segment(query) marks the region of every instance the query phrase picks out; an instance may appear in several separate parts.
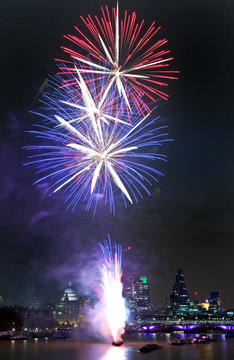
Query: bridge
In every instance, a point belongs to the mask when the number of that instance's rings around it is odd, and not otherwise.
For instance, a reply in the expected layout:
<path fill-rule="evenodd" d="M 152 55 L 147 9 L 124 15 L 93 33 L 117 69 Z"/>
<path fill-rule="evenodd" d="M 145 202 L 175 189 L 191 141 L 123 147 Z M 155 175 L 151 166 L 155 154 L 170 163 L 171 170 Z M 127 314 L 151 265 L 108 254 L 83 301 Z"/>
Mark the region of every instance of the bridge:
<path fill-rule="evenodd" d="M 207 330 L 223 330 L 229 332 L 234 332 L 234 321 L 226 320 L 215 320 L 211 319 L 212 320 L 164 320 L 152 321 L 149 323 L 141 321 L 141 324 L 137 323 L 138 331 L 152 332 L 163 331 L 176 331 L 180 330 L 185 332 L 194 330 L 195 331 L 200 329 Z"/>

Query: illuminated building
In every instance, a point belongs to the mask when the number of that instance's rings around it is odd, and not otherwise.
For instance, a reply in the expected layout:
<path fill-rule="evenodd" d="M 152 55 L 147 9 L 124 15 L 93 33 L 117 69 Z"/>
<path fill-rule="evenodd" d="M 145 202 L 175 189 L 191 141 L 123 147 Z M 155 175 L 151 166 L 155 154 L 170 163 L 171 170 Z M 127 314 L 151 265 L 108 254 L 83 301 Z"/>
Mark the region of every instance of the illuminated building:
<path fill-rule="evenodd" d="M 208 311 L 210 306 L 208 298 L 207 300 L 206 298 L 205 302 L 204 302 L 200 304 L 202 308 L 206 310 L 207 311 Z"/>
<path fill-rule="evenodd" d="M 68 284 L 68 286 L 64 291 L 62 295 L 61 300 L 58 304 L 56 304 L 54 312 L 53 312 L 55 320 L 56 320 L 60 323 L 68 323 L 68 322 L 72 324 L 77 325 L 78 317 L 80 306 L 80 300 L 77 295 L 76 291 L 72 285 L 72 284 L 71 280 Z"/>
<path fill-rule="evenodd" d="M 127 301 L 132 319 L 142 320 L 152 316 L 152 307 L 150 301 L 149 282 L 148 284 L 147 277 L 141 277 L 137 279 L 133 276 L 130 280 L 130 284 L 129 286 L 125 288 L 125 297 Z"/>
<path fill-rule="evenodd" d="M 138 314 L 144 314 L 152 311 L 150 300 L 149 285 L 146 277 L 140 277 L 140 278 L 136 283 L 135 294 L 136 292 L 135 299 L 136 305 L 136 309 Z"/>
<path fill-rule="evenodd" d="M 64 291 L 64 292 L 61 299 L 62 302 L 69 301 L 73 302 L 78 300 L 76 290 L 72 287 L 72 283 L 73 282 L 69 281 L 68 286 Z"/>
<path fill-rule="evenodd" d="M 221 308 L 220 310 L 220 293 L 218 292 L 212 292 L 210 293 L 209 302 L 209 312 L 215 314 L 219 312 L 220 312 Z"/>
<path fill-rule="evenodd" d="M 135 293 L 136 283 L 136 279 L 137 278 L 133 277 L 130 280 L 130 284 L 128 284 L 128 285 L 125 289 L 124 295 L 127 301 L 130 312 L 130 316 L 133 320 L 135 317 L 136 308 L 135 303 Z"/>
<path fill-rule="evenodd" d="M 226 311 L 226 315 L 228 319 L 229 318 L 230 320 L 230 318 L 233 319 L 234 319 L 234 309 L 230 309 Z"/>
<path fill-rule="evenodd" d="M 52 311 L 47 309 L 31 309 L 27 307 L 19 306 L 11 306 L 9 307 L 4 307 L 0 308 L 0 331 L 6 331 L 15 329 L 17 331 L 38 331 L 39 329 L 44 331 L 53 328 L 54 323 Z"/>
<path fill-rule="evenodd" d="M 189 306 L 189 299 L 184 274 L 182 269 L 178 269 L 176 276 L 175 284 L 174 284 L 171 295 L 170 296 L 170 307 L 172 311 L 173 315 L 184 315 L 188 312 Z"/>
<path fill-rule="evenodd" d="M 87 297 L 82 297 L 81 299 L 80 297 L 80 302 L 78 318 L 78 327 L 80 328 L 84 328 L 88 325 L 87 320 L 87 313 L 88 309 L 91 305 L 91 299 L 85 298 Z"/>

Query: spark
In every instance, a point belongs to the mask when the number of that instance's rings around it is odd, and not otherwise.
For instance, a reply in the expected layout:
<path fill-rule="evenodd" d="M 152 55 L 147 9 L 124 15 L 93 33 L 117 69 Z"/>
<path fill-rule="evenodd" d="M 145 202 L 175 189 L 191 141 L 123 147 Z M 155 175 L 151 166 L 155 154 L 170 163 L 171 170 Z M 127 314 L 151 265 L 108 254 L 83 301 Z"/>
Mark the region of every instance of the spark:
<path fill-rule="evenodd" d="M 89 90 L 78 69 L 75 67 L 76 71 L 78 75 L 79 79 L 75 78 L 79 87 L 81 91 L 82 97 L 81 97 L 84 103 L 83 106 L 78 104 L 62 100 L 63 103 L 76 108 L 84 111 L 85 114 L 69 121 L 69 123 L 76 121 L 82 121 L 87 118 L 90 119 L 95 133 L 98 138 L 103 142 L 102 133 L 100 122 L 101 120 L 108 124 L 109 124 L 109 120 L 119 123 L 123 123 L 124 124 L 129 125 L 129 123 L 118 118 L 108 114 L 103 111 L 103 104 L 106 97 L 105 93 L 101 98 L 97 106 Z M 62 122 L 61 125 L 65 125 Z"/>
<path fill-rule="evenodd" d="M 125 306 L 125 301 L 122 294 L 123 286 L 121 281 L 122 273 L 121 265 L 122 259 L 122 247 L 118 244 L 114 243 L 114 248 L 113 250 L 110 237 L 108 234 L 108 240 L 106 240 L 102 243 L 98 243 L 102 251 L 104 260 L 101 269 L 101 274 L 102 280 L 101 284 L 103 292 L 103 299 L 105 307 L 105 311 L 106 317 L 110 331 L 112 335 L 114 343 L 115 342 L 123 341 L 122 340 L 121 336 L 124 332 L 125 323 L 127 319 L 127 310 Z"/>

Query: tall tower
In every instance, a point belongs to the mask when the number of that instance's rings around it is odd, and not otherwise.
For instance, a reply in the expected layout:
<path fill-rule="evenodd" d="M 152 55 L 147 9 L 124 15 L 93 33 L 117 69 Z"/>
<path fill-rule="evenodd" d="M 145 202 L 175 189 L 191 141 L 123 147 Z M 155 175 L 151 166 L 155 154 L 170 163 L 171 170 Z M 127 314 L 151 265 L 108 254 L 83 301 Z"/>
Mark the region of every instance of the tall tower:
<path fill-rule="evenodd" d="M 173 314 L 180 315 L 186 314 L 188 310 L 189 304 L 189 300 L 188 293 L 185 280 L 183 271 L 182 269 L 178 269 L 176 276 L 175 284 L 174 284 L 171 295 L 170 296 L 170 303 Z"/>
<path fill-rule="evenodd" d="M 124 295 L 127 301 L 129 307 L 130 313 L 132 316 L 133 319 L 135 316 L 136 306 L 135 308 L 135 303 L 136 285 L 136 279 L 135 277 L 131 277 L 130 279 L 130 283 L 128 285 L 125 289 L 125 291 Z"/>
<path fill-rule="evenodd" d="M 218 313 L 220 310 L 220 293 L 218 292 L 210 292 L 209 303 L 209 311 L 214 314 Z"/>
<path fill-rule="evenodd" d="M 152 307 L 150 301 L 149 283 L 148 282 L 147 277 L 143 276 L 139 278 L 133 277 L 130 279 L 130 283 L 127 288 L 126 286 L 125 293 L 125 297 L 127 301 L 129 308 L 132 320 L 147 320 L 152 314 Z"/>
<path fill-rule="evenodd" d="M 146 277 L 140 277 L 140 278 L 136 283 L 136 288 L 135 292 L 136 292 L 135 298 L 136 308 L 138 313 L 146 313 L 150 311 L 151 311 L 150 296 L 149 289 L 149 285 Z"/>

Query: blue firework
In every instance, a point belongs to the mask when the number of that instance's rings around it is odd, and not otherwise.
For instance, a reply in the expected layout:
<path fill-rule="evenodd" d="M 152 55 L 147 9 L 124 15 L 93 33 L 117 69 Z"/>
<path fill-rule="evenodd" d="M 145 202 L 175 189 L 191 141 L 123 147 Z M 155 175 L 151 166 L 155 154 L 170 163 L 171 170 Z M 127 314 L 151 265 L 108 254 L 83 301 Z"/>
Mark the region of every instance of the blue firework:
<path fill-rule="evenodd" d="M 116 96 L 116 89 L 99 92 L 100 87 L 105 86 L 105 79 L 98 79 L 99 87 L 95 81 L 90 81 L 91 73 L 85 79 L 74 64 L 75 74 L 67 68 L 67 76 L 64 81 L 64 73 L 51 79 L 47 90 L 41 98 L 42 110 L 38 115 L 41 121 L 29 132 L 36 137 L 36 144 L 26 148 L 34 152 L 27 164 L 34 164 L 37 168 L 38 179 L 35 184 L 49 180 L 50 186 L 50 193 L 65 191 L 68 207 L 74 209 L 79 202 L 84 202 L 87 210 L 94 206 L 94 212 L 99 201 L 109 206 L 110 212 L 115 212 L 115 198 L 119 192 L 122 196 L 125 205 L 136 202 L 146 194 L 150 195 L 150 188 L 163 173 L 156 169 L 157 160 L 166 160 L 166 156 L 156 151 L 164 142 L 169 140 L 166 127 L 157 125 L 159 117 L 153 118 L 149 112 L 146 116 L 140 115 L 134 101 L 131 105 L 131 113 L 127 107 L 122 107 L 122 101 L 121 96 Z"/>

